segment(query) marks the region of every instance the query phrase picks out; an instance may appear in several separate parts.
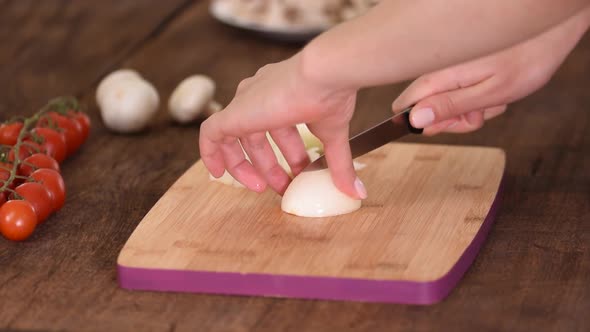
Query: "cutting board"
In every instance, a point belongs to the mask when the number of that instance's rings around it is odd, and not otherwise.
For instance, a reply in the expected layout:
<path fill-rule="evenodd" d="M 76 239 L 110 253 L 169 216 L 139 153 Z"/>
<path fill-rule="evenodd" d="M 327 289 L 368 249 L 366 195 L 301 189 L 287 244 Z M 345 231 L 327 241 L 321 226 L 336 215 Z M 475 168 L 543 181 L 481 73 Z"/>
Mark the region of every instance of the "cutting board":
<path fill-rule="evenodd" d="M 422 304 L 432 304 L 444 299 L 458 283 L 478 253 L 492 224 L 499 202 L 498 198 L 505 166 L 504 151 L 493 148 L 397 143 L 391 143 L 357 159 L 366 167 L 358 172 L 370 193 L 359 210 L 345 215 L 323 218 L 303 218 L 284 213 L 280 208 L 280 196 L 268 191 L 261 194 L 211 181 L 202 162 L 197 162 L 181 176 L 144 217 L 124 246 L 118 259 L 119 286 L 127 289 L 298 298 Z"/>

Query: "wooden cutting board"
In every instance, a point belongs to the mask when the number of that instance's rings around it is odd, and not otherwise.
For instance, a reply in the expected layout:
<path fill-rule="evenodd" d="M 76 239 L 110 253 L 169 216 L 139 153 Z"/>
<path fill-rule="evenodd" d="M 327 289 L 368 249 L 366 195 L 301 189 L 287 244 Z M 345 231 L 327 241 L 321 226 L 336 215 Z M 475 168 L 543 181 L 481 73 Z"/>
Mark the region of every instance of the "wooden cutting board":
<path fill-rule="evenodd" d="M 280 197 L 270 191 L 260 194 L 210 181 L 207 171 L 200 161 L 186 171 L 146 215 L 123 248 L 118 259 L 119 284 L 126 289 L 322 299 L 429 304 L 440 301 L 450 293 L 475 258 L 492 224 L 499 201 L 498 197 L 505 167 L 505 156 L 502 150 L 493 148 L 391 143 L 358 159 L 367 166 L 358 172 L 367 187 L 369 195 L 361 209 L 346 215 L 324 218 L 304 218 L 283 213 L 280 208 Z"/>

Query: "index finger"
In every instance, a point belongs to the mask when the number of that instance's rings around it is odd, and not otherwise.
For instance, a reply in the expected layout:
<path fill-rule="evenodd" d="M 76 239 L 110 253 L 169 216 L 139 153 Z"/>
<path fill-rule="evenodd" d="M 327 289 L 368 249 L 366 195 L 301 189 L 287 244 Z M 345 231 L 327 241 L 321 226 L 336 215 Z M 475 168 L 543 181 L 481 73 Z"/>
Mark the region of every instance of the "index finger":
<path fill-rule="evenodd" d="M 348 130 L 342 130 L 323 141 L 324 145 L 325 156 L 332 179 L 335 185 L 340 191 L 353 198 L 358 199 L 364 199 L 368 196 L 364 185 L 357 176 L 354 167 L 349 141 Z"/>
<path fill-rule="evenodd" d="M 214 177 L 219 178 L 224 174 L 225 168 L 222 151 L 220 149 L 219 143 L 212 141 L 207 135 L 210 131 L 211 123 L 207 120 L 201 124 L 201 128 L 199 132 L 199 148 L 200 156 L 205 166 Z"/>

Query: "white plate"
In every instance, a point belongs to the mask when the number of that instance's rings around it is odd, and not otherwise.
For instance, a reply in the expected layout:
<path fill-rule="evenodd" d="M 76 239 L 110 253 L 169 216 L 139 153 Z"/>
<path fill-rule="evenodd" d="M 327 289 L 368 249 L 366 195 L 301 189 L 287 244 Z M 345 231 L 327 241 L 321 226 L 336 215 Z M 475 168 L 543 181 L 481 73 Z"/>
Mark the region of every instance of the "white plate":
<path fill-rule="evenodd" d="M 229 26 L 242 30 L 254 33 L 263 37 L 275 40 L 290 42 L 302 42 L 309 41 L 327 29 L 318 28 L 290 27 L 281 28 L 279 27 L 270 27 L 252 22 L 241 21 L 222 12 L 216 9 L 217 8 L 213 3 L 209 8 L 210 14 L 219 21 Z"/>

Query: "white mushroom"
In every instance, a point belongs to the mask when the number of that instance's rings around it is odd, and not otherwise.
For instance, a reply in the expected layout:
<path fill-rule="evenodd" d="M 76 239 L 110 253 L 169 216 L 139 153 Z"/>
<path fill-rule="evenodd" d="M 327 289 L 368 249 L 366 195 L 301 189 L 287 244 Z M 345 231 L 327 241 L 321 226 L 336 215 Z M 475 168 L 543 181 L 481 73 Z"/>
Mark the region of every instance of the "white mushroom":
<path fill-rule="evenodd" d="M 216 103 L 213 99 L 216 87 L 214 81 L 209 77 L 202 75 L 193 75 L 181 81 L 170 96 L 168 104 L 169 111 L 173 119 L 178 122 L 184 124 L 189 123 L 195 120 L 202 114 L 208 116 L 222 109 L 220 104 Z"/>
<path fill-rule="evenodd" d="M 113 83 L 118 81 L 130 79 L 142 79 L 138 72 L 132 69 L 121 69 L 113 72 L 104 77 L 100 83 L 97 88 L 96 97 L 97 101 L 98 100 L 102 99 L 105 93 Z"/>
<path fill-rule="evenodd" d="M 103 121 L 108 128 L 116 132 L 125 133 L 133 133 L 143 130 L 150 122 L 157 112 L 159 104 L 159 96 L 153 85 L 145 80 L 134 71 L 130 70 L 120 70 L 109 75 L 99 84 L 96 95 L 97 103 L 100 109 Z"/>

